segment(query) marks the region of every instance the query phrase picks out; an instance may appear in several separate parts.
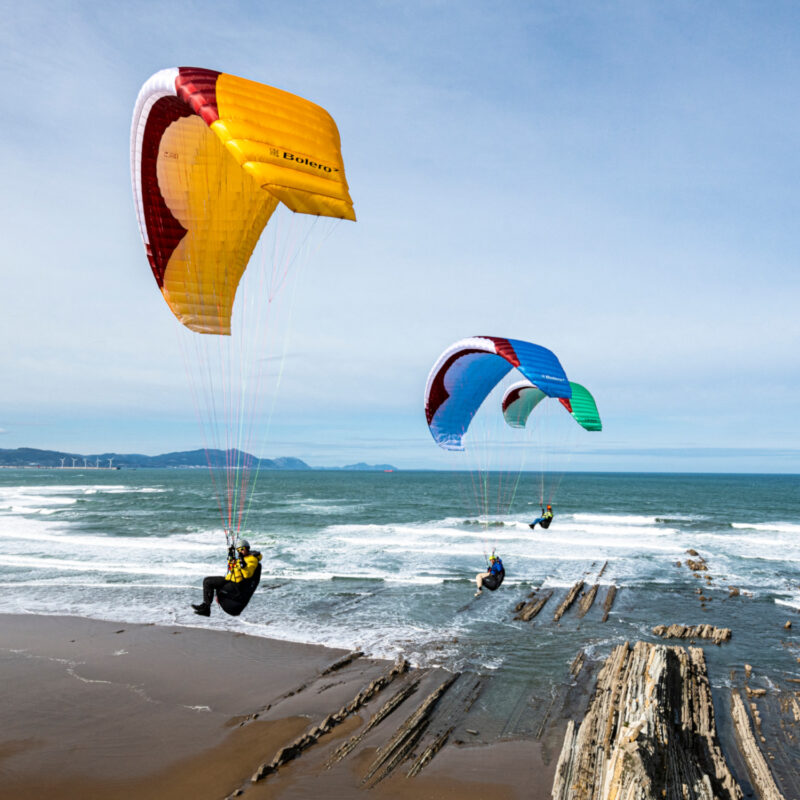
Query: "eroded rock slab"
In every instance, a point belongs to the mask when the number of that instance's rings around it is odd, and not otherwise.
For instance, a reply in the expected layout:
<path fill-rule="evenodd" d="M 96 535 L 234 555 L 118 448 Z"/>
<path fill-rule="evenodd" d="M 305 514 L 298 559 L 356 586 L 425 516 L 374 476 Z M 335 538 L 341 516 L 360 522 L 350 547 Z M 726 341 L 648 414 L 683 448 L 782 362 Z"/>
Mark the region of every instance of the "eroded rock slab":
<path fill-rule="evenodd" d="M 603 605 L 603 616 L 601 620 L 602 622 L 606 622 L 615 599 L 617 592 L 617 586 L 612 584 L 608 588 Z"/>
<path fill-rule="evenodd" d="M 515 618 L 523 621 L 530 621 L 536 617 L 553 594 L 553 590 L 540 591 L 534 594 L 533 599 L 526 603 L 523 603 L 517 610 L 518 612 Z"/>
<path fill-rule="evenodd" d="M 571 606 L 575 601 L 584 587 L 584 581 L 579 579 L 572 587 L 565 598 L 555 611 L 554 616 L 554 621 L 559 621 L 563 615 Z"/>
<path fill-rule="evenodd" d="M 758 793 L 761 800 L 786 800 L 776 785 L 768 765 L 756 741 L 745 705 L 739 693 L 734 691 L 731 696 L 731 712 L 740 749 L 744 757 L 751 780 Z"/>
<path fill-rule="evenodd" d="M 334 728 L 363 706 L 374 696 L 394 681 L 397 676 L 407 672 L 408 665 L 404 658 L 399 658 L 397 662 L 382 675 L 363 688 L 350 702 L 328 716 L 297 739 L 277 752 L 271 762 L 264 762 L 253 775 L 251 779 L 251 783 L 256 783 L 275 772 L 279 767 L 296 758 L 304 751 L 317 742 L 320 737 Z"/>
<path fill-rule="evenodd" d="M 570 720 L 559 760 L 551 796 L 556 800 L 609 800 L 613 798 L 664 798 L 668 800 L 715 800 L 741 800 L 742 792 L 730 772 L 717 740 L 715 720 L 704 656 L 700 648 L 685 648 L 638 642 L 632 648 L 626 643 L 615 648 L 599 672 L 595 693 L 583 721 L 577 728 Z"/>
<path fill-rule="evenodd" d="M 585 616 L 591 608 L 594 602 L 600 584 L 595 583 L 583 596 L 579 601 L 578 612 L 578 617 L 581 618 Z"/>
<path fill-rule="evenodd" d="M 689 626 L 678 624 L 673 624 L 668 626 L 662 625 L 657 626 L 652 629 L 653 634 L 665 638 L 692 639 L 707 639 L 718 645 L 731 639 L 731 629 L 727 628 L 718 628 L 708 624 L 704 624 L 693 626 Z"/>

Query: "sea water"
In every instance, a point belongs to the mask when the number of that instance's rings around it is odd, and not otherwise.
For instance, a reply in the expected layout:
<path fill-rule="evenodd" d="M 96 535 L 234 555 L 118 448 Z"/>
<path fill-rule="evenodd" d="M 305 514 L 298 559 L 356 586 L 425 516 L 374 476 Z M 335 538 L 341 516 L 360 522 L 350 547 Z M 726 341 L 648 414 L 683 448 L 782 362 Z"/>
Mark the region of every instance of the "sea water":
<path fill-rule="evenodd" d="M 723 685 L 730 671 L 746 662 L 772 677 L 800 678 L 795 638 L 782 627 L 800 607 L 800 477 L 756 475 L 596 474 L 566 473 L 560 484 L 551 529 L 527 527 L 540 511 L 538 475 L 522 474 L 510 513 L 486 518 L 477 513 L 467 473 L 419 472 L 270 471 L 259 474 L 243 533 L 263 556 L 262 584 L 242 617 L 228 617 L 215 605 L 210 619 L 196 617 L 189 604 L 200 602 L 202 577 L 224 573 L 226 554 L 219 509 L 205 470 L 4 470 L 0 471 L 0 612 L 28 614 L 64 614 L 117 621 L 207 627 L 351 649 L 390 659 L 401 653 L 415 663 L 491 673 L 502 669 L 513 684 L 547 693 L 548 682 L 564 674 L 579 649 L 599 658 L 621 641 L 650 638 L 653 625 L 710 623 L 734 629 L 731 644 L 709 649 L 714 684 Z M 554 606 L 577 579 L 592 585 L 606 562 L 594 608 L 581 620 L 573 607 L 558 624 L 553 621 Z M 504 560 L 507 579 L 499 590 L 474 599 L 474 577 L 494 549 Z M 554 596 L 533 623 L 514 620 L 514 606 L 538 586 L 553 589 Z M 714 583 L 710 586 L 684 566 L 691 547 L 704 556 Z M 603 624 L 601 603 L 610 584 L 620 587 L 610 618 Z M 698 589 L 711 599 L 702 607 Z"/>

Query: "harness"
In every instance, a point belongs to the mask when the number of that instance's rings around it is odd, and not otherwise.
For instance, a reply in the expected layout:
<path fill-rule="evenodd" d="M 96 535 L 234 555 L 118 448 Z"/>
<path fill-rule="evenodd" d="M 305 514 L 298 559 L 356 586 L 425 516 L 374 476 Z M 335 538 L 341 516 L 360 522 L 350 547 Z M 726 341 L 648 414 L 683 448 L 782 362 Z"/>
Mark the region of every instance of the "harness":
<path fill-rule="evenodd" d="M 482 580 L 482 587 L 484 587 L 491 591 L 495 591 L 503 582 L 505 575 L 505 570 L 503 568 L 498 572 L 494 572 Z"/>
<path fill-rule="evenodd" d="M 217 601 L 222 609 L 231 616 L 239 616 L 248 604 L 259 584 L 262 570 L 260 559 L 253 575 L 238 582 L 226 581 L 225 585 L 216 592 Z M 257 551 L 250 551 L 250 555 L 259 558 L 262 554 Z"/>

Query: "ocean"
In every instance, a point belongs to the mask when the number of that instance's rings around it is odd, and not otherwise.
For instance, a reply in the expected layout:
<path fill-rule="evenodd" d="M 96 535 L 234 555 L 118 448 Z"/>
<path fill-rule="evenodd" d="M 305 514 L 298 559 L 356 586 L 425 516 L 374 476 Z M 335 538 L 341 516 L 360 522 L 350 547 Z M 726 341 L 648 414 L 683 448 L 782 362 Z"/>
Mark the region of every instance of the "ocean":
<path fill-rule="evenodd" d="M 761 673 L 800 679 L 796 637 L 782 627 L 788 619 L 800 624 L 800 476 L 566 473 L 560 483 L 551 529 L 530 531 L 528 524 L 539 512 L 539 476 L 523 473 L 510 512 L 485 518 L 477 513 L 468 473 L 421 472 L 269 471 L 259 476 L 244 534 L 264 556 L 262 584 L 243 616 L 231 619 L 215 607 L 209 620 L 194 615 L 189 603 L 200 601 L 202 577 L 224 572 L 226 552 L 219 511 L 205 470 L 1 470 L 0 475 L 0 609 L 3 613 L 71 615 L 128 622 L 209 627 L 361 651 L 390 659 L 402 652 L 413 664 L 505 673 L 507 691 L 546 693 L 582 648 L 591 658 L 605 656 L 617 642 L 652 638 L 653 625 L 710 623 L 734 630 L 731 643 L 707 649 L 713 684 L 725 686 L 730 670 L 750 662 Z M 556 603 L 578 578 L 592 585 L 606 562 L 595 606 L 581 620 L 573 607 L 558 624 L 552 620 Z M 502 557 L 508 574 L 502 588 L 474 600 L 474 577 L 493 548 Z M 555 590 L 551 601 L 532 623 L 514 620 L 514 607 L 539 585 Z M 684 565 L 692 547 L 707 561 L 708 571 L 700 579 Z M 620 589 L 608 620 L 603 624 L 601 602 L 611 583 Z"/>

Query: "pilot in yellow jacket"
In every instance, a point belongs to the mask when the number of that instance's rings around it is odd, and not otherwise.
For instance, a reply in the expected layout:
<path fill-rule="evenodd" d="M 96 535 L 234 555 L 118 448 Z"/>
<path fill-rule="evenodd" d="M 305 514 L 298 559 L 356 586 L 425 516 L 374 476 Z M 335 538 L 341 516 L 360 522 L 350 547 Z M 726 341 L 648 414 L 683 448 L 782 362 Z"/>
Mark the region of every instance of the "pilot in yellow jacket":
<path fill-rule="evenodd" d="M 250 550 L 250 543 L 243 538 L 234 552 L 232 547 L 228 559 L 228 571 L 224 578 L 219 576 L 208 576 L 203 581 L 203 603 L 192 606 L 195 612 L 202 616 L 210 616 L 211 603 L 216 593 L 219 603 L 228 614 L 237 615 L 244 609 L 255 590 L 260 572 L 261 553 Z"/>
<path fill-rule="evenodd" d="M 249 544 L 247 540 L 243 540 L 243 544 L 238 548 L 237 553 L 234 557 L 228 559 L 228 571 L 225 577 L 226 581 L 237 583 L 252 578 L 261 560 L 261 553 L 254 554 L 249 551 Z"/>

